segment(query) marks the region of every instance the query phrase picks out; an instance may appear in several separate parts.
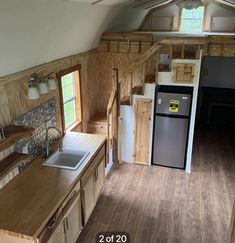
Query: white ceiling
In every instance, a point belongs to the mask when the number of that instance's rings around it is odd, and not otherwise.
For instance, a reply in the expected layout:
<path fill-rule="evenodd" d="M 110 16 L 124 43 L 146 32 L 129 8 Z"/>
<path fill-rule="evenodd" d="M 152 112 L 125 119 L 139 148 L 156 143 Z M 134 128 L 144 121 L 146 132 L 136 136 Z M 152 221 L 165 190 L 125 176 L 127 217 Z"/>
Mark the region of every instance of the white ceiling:
<path fill-rule="evenodd" d="M 104 5 L 121 5 L 130 4 L 134 2 L 134 0 L 103 0 L 99 2 L 97 2 L 97 4 Z M 93 3 L 97 1 L 95 0 L 62 0 L 65 1 L 76 2 L 80 2 L 92 4 Z"/>
<path fill-rule="evenodd" d="M 148 9 L 153 8 L 159 5 L 159 6 L 175 0 L 99 0 L 101 1 L 93 0 L 58 0 L 56 1 L 75 2 L 82 3 L 86 3 L 90 4 L 95 3 L 95 5 L 99 5 L 118 6 L 123 6 L 127 5 L 131 6 L 135 8 L 137 7 L 145 9 Z M 235 4 L 235 0 L 213 0 L 222 3 L 226 5 L 234 6 Z"/>

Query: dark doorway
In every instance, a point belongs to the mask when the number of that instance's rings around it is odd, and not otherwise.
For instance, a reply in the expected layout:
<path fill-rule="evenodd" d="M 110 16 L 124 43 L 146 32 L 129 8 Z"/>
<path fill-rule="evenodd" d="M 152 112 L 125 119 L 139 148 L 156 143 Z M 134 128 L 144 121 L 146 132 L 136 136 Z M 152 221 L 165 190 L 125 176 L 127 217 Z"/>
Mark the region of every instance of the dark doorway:
<path fill-rule="evenodd" d="M 199 93 L 198 100 L 197 113 L 196 126 L 203 127 L 216 127 L 235 127 L 235 57 L 204 57 L 202 63 L 201 72 Z"/>

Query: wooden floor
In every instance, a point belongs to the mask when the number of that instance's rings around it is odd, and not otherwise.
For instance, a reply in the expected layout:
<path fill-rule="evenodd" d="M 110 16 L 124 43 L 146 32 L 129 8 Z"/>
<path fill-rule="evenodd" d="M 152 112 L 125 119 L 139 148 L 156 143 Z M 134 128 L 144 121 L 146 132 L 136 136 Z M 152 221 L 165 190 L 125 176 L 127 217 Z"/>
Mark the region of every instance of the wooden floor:
<path fill-rule="evenodd" d="M 229 130 L 217 129 L 213 129 L 206 133 L 201 131 L 196 133 L 193 157 L 193 170 L 192 174 L 186 174 L 184 171 L 156 166 L 146 167 L 138 165 L 134 165 L 124 164 L 115 166 L 107 179 L 106 187 L 87 225 L 80 236 L 77 243 L 95 243 L 95 237 L 98 232 L 102 231 L 125 231 L 129 233 L 131 238 L 131 243 L 159 243 L 163 242 L 208 243 L 226 243 L 227 234 L 233 202 L 235 198 L 235 133 Z"/>

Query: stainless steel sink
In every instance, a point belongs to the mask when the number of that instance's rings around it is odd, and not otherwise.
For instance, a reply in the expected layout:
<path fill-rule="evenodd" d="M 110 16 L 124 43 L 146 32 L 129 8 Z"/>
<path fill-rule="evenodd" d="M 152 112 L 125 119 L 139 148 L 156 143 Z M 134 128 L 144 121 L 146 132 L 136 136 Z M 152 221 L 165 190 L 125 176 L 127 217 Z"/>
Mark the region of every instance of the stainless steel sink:
<path fill-rule="evenodd" d="M 86 158 L 89 154 L 89 152 L 85 151 L 74 150 L 72 149 L 63 148 L 62 152 L 61 150 L 60 152 L 59 150 L 54 153 L 48 158 L 47 158 L 43 164 L 44 165 L 49 166 L 66 169 L 73 170 L 77 170 L 82 164 Z"/>

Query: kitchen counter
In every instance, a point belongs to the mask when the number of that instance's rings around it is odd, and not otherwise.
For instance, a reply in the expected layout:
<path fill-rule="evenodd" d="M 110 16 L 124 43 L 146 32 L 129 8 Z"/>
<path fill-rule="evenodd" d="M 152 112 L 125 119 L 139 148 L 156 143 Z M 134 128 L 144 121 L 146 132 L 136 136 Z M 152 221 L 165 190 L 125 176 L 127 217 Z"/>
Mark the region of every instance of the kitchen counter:
<path fill-rule="evenodd" d="M 31 162 L 29 166 L 0 191 L 0 232 L 4 232 L 10 235 L 14 235 L 21 238 L 32 240 L 37 237 L 60 205 L 65 200 L 69 193 L 85 171 L 96 154 L 106 141 L 106 137 L 104 136 L 71 132 L 66 134 L 63 140 L 64 147 L 75 148 L 82 150 L 89 151 L 90 153 L 81 166 L 75 171 L 51 167 L 42 165 L 42 160 L 38 158 Z"/>

